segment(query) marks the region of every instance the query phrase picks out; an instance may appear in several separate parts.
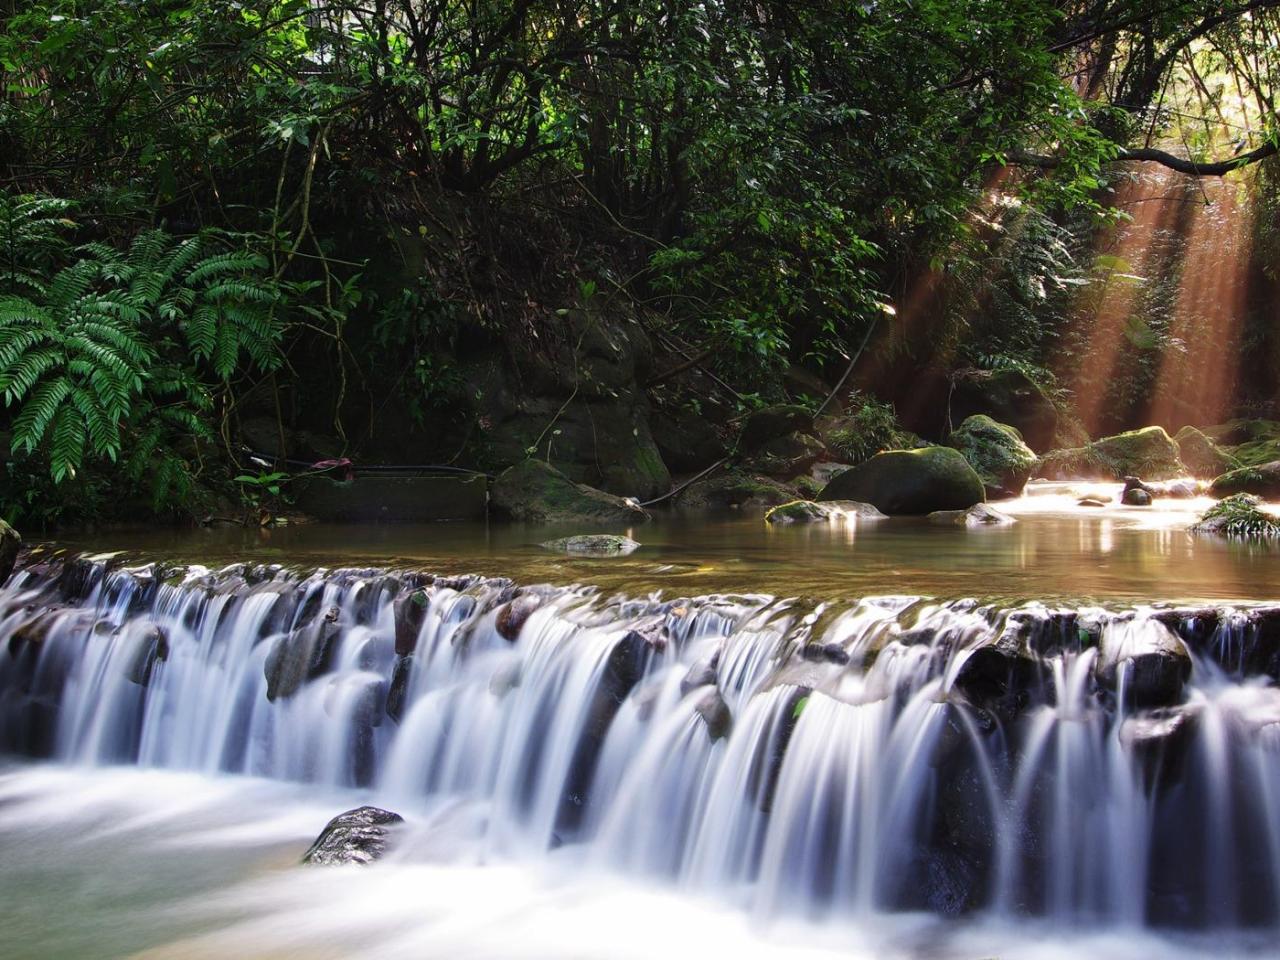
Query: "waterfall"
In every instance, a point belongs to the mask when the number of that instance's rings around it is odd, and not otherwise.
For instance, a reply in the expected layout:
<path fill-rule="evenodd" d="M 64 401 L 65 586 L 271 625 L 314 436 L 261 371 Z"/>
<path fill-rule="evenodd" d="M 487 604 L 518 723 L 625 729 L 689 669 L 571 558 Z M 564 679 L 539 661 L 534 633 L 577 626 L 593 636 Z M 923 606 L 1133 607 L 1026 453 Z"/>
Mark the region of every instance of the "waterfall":
<path fill-rule="evenodd" d="M 0 591 L 0 749 L 76 765 L 120 765 L 263 777 L 363 789 L 382 799 L 435 798 L 468 807 L 494 848 L 535 857 L 568 845 L 603 867 L 722 895 L 764 915 L 851 916 L 898 910 L 1042 917 L 1074 925 L 1256 927 L 1280 923 L 1280 616 L 1275 608 L 1055 608 L 891 596 L 819 602 L 758 595 L 628 598 L 594 590 L 375 569 L 297 571 L 277 566 L 131 566 L 110 558 L 36 557 Z"/>

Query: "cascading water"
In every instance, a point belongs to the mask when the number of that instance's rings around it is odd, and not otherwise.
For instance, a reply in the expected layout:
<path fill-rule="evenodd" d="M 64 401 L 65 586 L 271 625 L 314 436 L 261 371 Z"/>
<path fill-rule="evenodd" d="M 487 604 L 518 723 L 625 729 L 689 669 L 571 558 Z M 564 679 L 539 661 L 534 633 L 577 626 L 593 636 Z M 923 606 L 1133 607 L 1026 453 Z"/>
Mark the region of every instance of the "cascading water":
<path fill-rule="evenodd" d="M 503 580 L 369 570 L 294 572 L 281 568 L 126 567 L 99 560 L 46 560 L 28 564 L 0 594 L 0 748 L 69 762 L 238 774 L 366 789 L 388 802 L 434 798 L 464 806 L 480 821 L 489 848 L 533 856 L 568 846 L 604 867 L 729 896 L 758 915 L 859 916 L 885 911 L 1041 916 L 1074 925 L 1256 927 L 1280 923 L 1280 616 L 1275 609 L 1056 609 L 889 597 L 816 605 L 761 596 L 624 599 L 582 588 L 520 587 Z"/>

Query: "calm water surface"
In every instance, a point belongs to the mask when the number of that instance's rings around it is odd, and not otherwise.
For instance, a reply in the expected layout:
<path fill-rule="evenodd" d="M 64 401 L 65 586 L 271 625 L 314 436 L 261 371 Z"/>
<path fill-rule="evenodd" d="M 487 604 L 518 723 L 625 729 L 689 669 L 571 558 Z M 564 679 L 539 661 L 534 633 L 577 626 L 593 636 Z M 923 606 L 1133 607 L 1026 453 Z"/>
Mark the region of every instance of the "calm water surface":
<path fill-rule="evenodd" d="M 274 562 L 304 566 L 409 566 L 434 572 L 507 576 L 518 582 L 585 583 L 634 595 L 660 590 L 669 595 L 746 592 L 831 598 L 900 593 L 1007 600 L 1039 599 L 1125 603 L 1152 601 L 1255 601 L 1280 599 L 1280 549 L 1193 535 L 1187 530 L 1210 500 L 1162 501 L 1154 508 L 1077 507 L 1076 494 L 1103 491 L 1118 498 L 1119 485 L 1041 485 L 1032 495 L 997 506 L 1019 520 L 1010 526 L 972 528 L 940 526 L 916 517 L 850 524 L 770 526 L 755 516 L 687 517 L 666 513 L 628 532 L 644 546 L 627 558 L 560 557 L 537 546 L 544 540 L 582 531 L 570 528 L 456 522 L 417 526 L 351 526 L 311 525 L 248 531 L 238 529 L 115 533 L 63 538 L 60 542 L 77 550 L 112 551 L 214 565 L 242 561 Z"/>

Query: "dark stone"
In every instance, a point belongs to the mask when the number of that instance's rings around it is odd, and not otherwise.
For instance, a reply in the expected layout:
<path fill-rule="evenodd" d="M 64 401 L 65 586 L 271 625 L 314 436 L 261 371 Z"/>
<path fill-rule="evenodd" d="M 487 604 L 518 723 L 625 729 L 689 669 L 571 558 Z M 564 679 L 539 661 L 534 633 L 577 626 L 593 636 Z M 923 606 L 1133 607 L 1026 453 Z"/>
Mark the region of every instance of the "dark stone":
<path fill-rule="evenodd" d="M 559 523 L 568 522 L 605 525 L 628 525 L 647 520 L 649 515 L 635 503 L 572 481 L 555 468 L 540 460 L 527 460 L 507 470 L 494 481 L 491 490 L 491 507 L 497 515 L 512 520 L 537 523 Z"/>
<path fill-rule="evenodd" d="M 693 410 L 681 408 L 674 410 L 665 410 L 654 414 L 650 421 L 654 440 L 662 459 L 671 470 L 677 473 L 695 473 L 708 467 L 724 457 L 727 451 L 725 445 L 708 417 Z"/>
<path fill-rule="evenodd" d="M 1152 503 L 1152 495 L 1144 488 L 1140 487 L 1126 488 L 1121 496 L 1121 504 L 1129 506 L 1150 506 Z"/>
<path fill-rule="evenodd" d="M 363 806 L 346 812 L 334 818 L 327 824 L 311 847 L 302 858 L 303 863 L 321 865 L 369 864 L 385 855 L 394 839 L 395 828 L 404 822 L 401 816 L 393 812 L 370 806 Z"/>
<path fill-rule="evenodd" d="M 458 519 L 479 519 L 485 516 L 487 480 L 482 474 L 453 476 L 395 476 L 359 475 L 353 480 L 337 480 L 324 476 L 308 478 L 292 487 L 298 509 L 317 520 L 339 523 L 418 523 Z"/>
<path fill-rule="evenodd" d="M 909 451 L 891 451 L 878 454 L 864 463 L 836 476 L 818 496 L 818 501 L 851 500 L 871 503 L 886 514 L 925 514 L 941 510 L 964 510 L 984 500 L 985 492 L 981 479 L 960 453 L 948 447 L 928 447 Z"/>
<path fill-rule="evenodd" d="M 1127 657 L 1119 661 L 1103 664 L 1099 672 L 1099 679 L 1108 687 L 1116 690 L 1121 666 L 1129 663 L 1125 680 L 1125 699 L 1127 705 L 1146 708 L 1176 705 L 1182 701 L 1184 687 L 1191 674 L 1192 665 L 1189 657 L 1165 650 L 1156 650 Z"/>
<path fill-rule="evenodd" d="M 1165 788 L 1181 782 L 1187 766 L 1188 755 L 1195 742 L 1197 727 L 1197 716 L 1184 710 L 1163 709 L 1125 719 L 1120 731 L 1120 738 L 1141 774 L 1145 788 L 1149 791 L 1156 787 Z"/>
<path fill-rule="evenodd" d="M 806 433 L 796 432 L 767 440 L 755 448 L 745 460 L 744 465 L 749 470 L 782 479 L 790 479 L 808 472 L 810 468 L 822 458 L 826 452 L 823 443 Z"/>
<path fill-rule="evenodd" d="M 716 473 L 688 486 L 675 498 L 675 506 L 681 510 L 700 511 L 735 510 L 746 512 L 764 512 L 770 508 L 796 499 L 796 491 L 771 478 L 730 470 Z"/>
<path fill-rule="evenodd" d="M 690 667 L 685 676 L 681 681 L 680 690 L 682 697 L 700 686 L 715 685 L 717 681 L 720 653 L 718 649 L 711 657 L 695 663 Z"/>
<path fill-rule="evenodd" d="M 754 411 L 745 418 L 739 440 L 739 448 L 744 451 L 753 452 L 767 442 L 793 433 L 811 431 L 813 424 L 813 417 L 810 411 L 804 407 L 792 404 L 779 404 Z"/>
<path fill-rule="evenodd" d="M 976 414 L 985 414 L 997 422 L 1015 427 L 1032 450 L 1043 451 L 1052 447 L 1058 426 L 1057 409 L 1042 387 L 1020 371 L 1012 370 L 993 371 L 970 369 L 953 374 L 950 401 L 950 422 L 959 423 Z"/>
<path fill-rule="evenodd" d="M 415 650 L 421 625 L 426 611 L 430 606 L 429 595 L 423 590 L 415 590 L 393 601 L 393 614 L 395 637 L 395 653 L 401 657 L 411 655 Z"/>
<path fill-rule="evenodd" d="M 267 680 L 267 700 L 272 701 L 291 696 L 307 681 L 328 671 L 331 666 L 333 652 L 341 633 L 337 608 L 331 608 L 323 617 L 280 638 L 269 653 L 264 664 L 264 674 Z"/>
<path fill-rule="evenodd" d="M 708 734 L 713 742 L 728 736 L 731 731 L 733 722 L 731 712 L 718 690 L 713 688 L 701 695 L 695 704 L 694 708 L 697 715 L 704 723 Z"/>
<path fill-rule="evenodd" d="M 145 687 L 149 685 L 156 662 L 167 660 L 169 652 L 167 637 L 163 629 L 155 623 L 148 623 L 142 627 L 132 626 L 128 629 L 139 630 L 134 649 L 127 668 L 126 676 L 131 682 Z"/>
<path fill-rule="evenodd" d="M 541 606 L 542 602 L 541 598 L 535 594 L 523 594 L 513 599 L 499 610 L 494 624 L 499 635 L 510 642 L 515 642 L 529 616 Z"/>
<path fill-rule="evenodd" d="M 385 711 L 388 717 L 398 724 L 401 721 L 406 704 L 405 700 L 408 682 L 414 661 L 412 656 L 401 656 L 395 661 L 391 681 L 388 687 Z"/>

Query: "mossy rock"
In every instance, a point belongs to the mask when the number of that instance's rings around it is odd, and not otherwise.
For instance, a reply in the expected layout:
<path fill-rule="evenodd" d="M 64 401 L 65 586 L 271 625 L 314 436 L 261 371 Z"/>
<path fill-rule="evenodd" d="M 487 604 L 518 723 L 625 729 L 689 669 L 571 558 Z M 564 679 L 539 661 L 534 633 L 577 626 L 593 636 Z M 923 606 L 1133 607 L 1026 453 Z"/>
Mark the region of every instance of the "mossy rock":
<path fill-rule="evenodd" d="M 527 460 L 508 469 L 495 480 L 490 491 L 490 506 L 499 516 L 518 521 L 538 523 L 592 523 L 602 525 L 625 525 L 647 520 L 649 515 L 632 501 L 574 482 L 552 466 L 540 460 Z"/>
<path fill-rule="evenodd" d="M 969 527 L 998 526 L 1006 526 L 1018 522 L 1014 518 L 984 503 L 975 505 L 965 510 L 936 511 L 929 514 L 927 519 L 932 523 L 946 526 L 953 525 Z"/>
<path fill-rule="evenodd" d="M 1203 432 L 1220 446 L 1229 447 L 1261 441 L 1280 441 L 1280 421 L 1254 418 L 1237 418 L 1221 424 L 1204 427 Z"/>
<path fill-rule="evenodd" d="M 963 510 L 984 500 L 985 492 L 982 480 L 962 455 L 951 447 L 933 446 L 910 451 L 902 450 L 884 452 L 834 478 L 818 497 L 819 501 L 848 500 L 870 503 L 886 514 L 926 514 L 940 510 Z"/>
<path fill-rule="evenodd" d="M 807 500 L 794 500 L 769 509 L 764 518 L 768 524 L 783 524 L 829 522 L 834 516 L 834 511 L 825 505 Z"/>
<path fill-rule="evenodd" d="M 950 413 L 953 422 L 961 422 L 976 414 L 985 414 L 1000 423 L 1014 425 L 1020 432 L 1025 442 L 1036 451 L 1050 449 L 1057 433 L 1059 416 L 1056 406 L 1043 388 L 1026 374 L 1017 370 L 984 370 L 970 369 L 957 372 L 952 377 Z"/>
<path fill-rule="evenodd" d="M 1192 476 L 1204 478 L 1213 478 L 1237 468 L 1242 464 L 1225 451 L 1201 430 L 1188 425 L 1181 428 L 1173 438 L 1179 449 L 1179 458 Z"/>
<path fill-rule="evenodd" d="M 1210 491 L 1213 496 L 1222 497 L 1243 493 L 1258 496 L 1268 500 L 1280 500 L 1280 459 L 1273 462 L 1256 466 L 1241 467 L 1216 478 L 1210 486 Z"/>
<path fill-rule="evenodd" d="M 1185 476 L 1187 470 L 1178 457 L 1178 446 L 1162 427 L 1152 426 L 1100 439 L 1082 448 L 1055 450 L 1042 457 L 1034 472 L 1037 476 L 1047 479 L 1072 480 L 1120 480 L 1131 475 L 1154 481 Z"/>
<path fill-rule="evenodd" d="M 1280 440 L 1257 439 L 1223 449 L 1235 463 L 1231 469 L 1238 467 L 1258 466 L 1280 460 Z M 1220 472 L 1229 472 L 1225 470 Z"/>
<path fill-rule="evenodd" d="M 739 470 L 732 470 L 721 473 L 717 473 L 691 484 L 676 497 L 675 506 L 680 510 L 699 511 L 736 510 L 761 513 L 772 507 L 797 499 L 795 490 L 773 479 Z"/>
<path fill-rule="evenodd" d="M 0 519 L 0 586 L 6 582 L 14 567 L 21 544 L 21 538 L 17 531 L 4 521 Z"/>
<path fill-rule="evenodd" d="M 1258 497 L 1247 494 L 1236 494 L 1222 500 L 1207 510 L 1191 529 L 1193 533 L 1218 535 L 1234 539 L 1261 540 L 1273 540 L 1280 537 L 1280 520 L 1261 508 L 1261 501 Z"/>
<path fill-rule="evenodd" d="M 548 551 L 575 556 L 627 556 L 641 546 L 637 541 L 625 536 L 605 534 L 592 534 L 559 538 L 543 542 L 539 545 Z"/>
<path fill-rule="evenodd" d="M 1037 461 L 1036 456 L 1015 427 L 999 423 L 988 416 L 978 414 L 968 417 L 948 439 L 947 445 L 959 451 L 979 475 L 989 498 L 1008 498 L 1020 495 Z"/>

